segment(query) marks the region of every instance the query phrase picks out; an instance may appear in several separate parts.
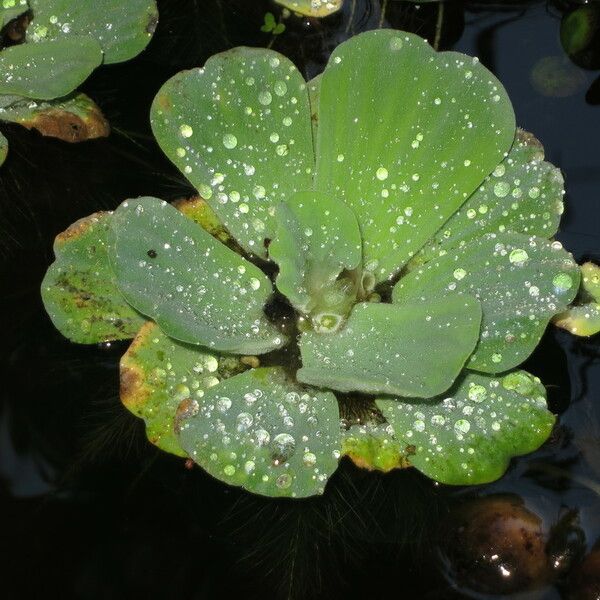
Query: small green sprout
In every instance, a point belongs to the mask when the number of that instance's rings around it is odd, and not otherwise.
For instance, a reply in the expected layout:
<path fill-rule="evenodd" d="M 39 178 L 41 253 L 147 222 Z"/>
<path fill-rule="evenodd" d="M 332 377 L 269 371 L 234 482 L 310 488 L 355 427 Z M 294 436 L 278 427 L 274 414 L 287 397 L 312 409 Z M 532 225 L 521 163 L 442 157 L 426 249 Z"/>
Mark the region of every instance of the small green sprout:
<path fill-rule="evenodd" d="M 76 0 L 0 0 L 0 26 L 27 13 L 28 26 L 24 43 L 0 50 L 0 120 L 19 123 L 26 127 L 38 129 L 41 133 L 72 142 L 108 135 L 109 127 L 99 109 L 90 98 L 74 90 L 101 64 L 109 64 L 124 61 L 134 57 L 145 48 L 152 36 L 157 21 L 156 0 L 130 0 L 124 3 L 119 0 L 105 0 L 101 2 L 83 2 Z M 8 144 L 4 137 L 0 137 L 0 165 L 6 156 Z"/>
<path fill-rule="evenodd" d="M 563 180 L 559 170 L 544 160 L 543 149 L 534 136 L 516 128 L 512 106 L 501 83 L 475 59 L 453 52 L 436 53 L 422 38 L 401 31 L 380 30 L 352 38 L 335 49 L 323 74 L 307 83 L 289 59 L 269 49 L 239 48 L 211 57 L 203 68 L 182 72 L 167 82 L 158 93 L 150 113 L 154 133 L 163 150 L 202 196 L 174 206 L 154 198 L 128 199 L 112 213 L 99 213 L 77 223 L 56 239 L 56 259 L 42 283 L 42 297 L 55 326 L 71 340 L 84 344 L 135 337 L 121 362 L 121 398 L 126 407 L 145 421 L 149 440 L 164 450 L 191 459 L 219 480 L 263 495 L 303 497 L 320 494 L 344 454 L 362 468 L 385 470 L 413 466 L 440 483 L 481 484 L 501 477 L 513 457 L 534 451 L 548 438 L 554 423 L 541 380 L 517 367 L 533 352 L 552 317 L 567 310 L 579 287 L 580 267 L 554 238 L 562 212 Z"/>
<path fill-rule="evenodd" d="M 264 16 L 264 24 L 260 27 L 261 31 L 267 33 L 271 33 L 274 35 L 278 35 L 284 32 L 286 27 L 284 23 L 277 22 L 273 13 L 267 12 Z"/>

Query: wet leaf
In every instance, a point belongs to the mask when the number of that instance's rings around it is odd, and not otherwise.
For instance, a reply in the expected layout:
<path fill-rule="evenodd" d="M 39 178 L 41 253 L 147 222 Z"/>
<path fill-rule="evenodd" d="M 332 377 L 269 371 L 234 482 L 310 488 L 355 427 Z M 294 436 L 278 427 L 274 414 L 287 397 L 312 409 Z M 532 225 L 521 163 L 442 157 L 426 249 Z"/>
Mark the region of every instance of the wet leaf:
<path fill-rule="evenodd" d="M 66 98 L 48 101 L 20 100 L 0 109 L 0 119 L 18 123 L 29 129 L 36 129 L 43 135 L 60 139 L 69 142 L 76 142 L 108 136 L 110 132 L 110 127 L 98 106 L 87 96 L 80 92 Z"/>
<path fill-rule="evenodd" d="M 205 200 L 197 196 L 191 198 L 180 200 L 173 202 L 173 206 L 212 235 L 214 237 L 223 243 L 230 246 L 234 243 L 229 233 L 224 227 L 214 212 Z"/>
<path fill-rule="evenodd" d="M 184 402 L 179 408 L 176 425 L 181 445 L 202 468 L 218 479 L 232 485 L 240 486 L 254 493 L 271 496 L 305 497 L 322 493 L 327 480 L 337 467 L 340 451 L 338 406 L 335 396 L 330 392 L 305 389 L 286 379 L 282 369 L 272 367 L 254 369 L 233 377 L 208 390 L 199 402 Z"/>
<path fill-rule="evenodd" d="M 560 243 L 516 233 L 487 234 L 463 247 L 449 250 L 444 256 L 437 258 L 410 272 L 397 283 L 393 291 L 393 301 L 404 306 L 427 299 L 466 294 L 480 299 L 483 313 L 480 341 L 466 366 L 479 371 L 497 373 L 513 368 L 523 362 L 536 347 L 551 317 L 565 309 L 575 296 L 579 282 L 579 269 L 569 253 L 563 250 Z"/>
<path fill-rule="evenodd" d="M 163 450 L 176 455 L 187 456 L 180 446 L 174 430 L 174 420 L 178 406 L 182 403 L 201 402 L 206 391 L 228 377 L 246 369 L 237 357 L 223 356 L 199 347 L 180 343 L 166 336 L 155 323 L 147 322 L 139 331 L 120 363 L 121 401 L 131 412 L 145 421 L 148 440 Z"/>
<path fill-rule="evenodd" d="M 391 30 L 381 30 L 356 36 L 335 50 L 321 79 L 317 144 L 316 188 L 342 199 L 355 211 L 361 228 L 365 265 L 381 281 L 395 274 L 480 185 L 482 181 L 501 161 L 513 143 L 515 128 L 512 106 L 500 82 L 477 61 L 456 53 L 436 53 L 421 37 Z M 339 98 L 352 98 L 347 102 L 340 102 Z"/>
<path fill-rule="evenodd" d="M 8 152 L 8 141 L 4 135 L 0 132 L 0 165 L 2 165 L 6 159 Z"/>
<path fill-rule="evenodd" d="M 48 100 L 67 95 L 83 82 L 102 61 L 102 51 L 97 42 L 89 37 L 75 36 L 64 39 L 51 41 L 38 44 L 22 44 L 3 49 L 0 53 L 0 94 L 23 96 L 29 98 Z"/>
<path fill-rule="evenodd" d="M 467 296 L 451 296 L 443 300 L 400 305 L 361 303 L 355 306 L 345 326 L 339 333 L 325 334 L 310 332 L 302 334 L 299 344 L 302 357 L 302 367 L 297 373 L 297 380 L 320 387 L 328 387 L 345 392 L 354 391 L 428 397 L 438 394 L 449 388 L 463 367 L 478 340 L 481 317 L 481 310 L 477 301 Z"/>
<path fill-rule="evenodd" d="M 278 290 L 287 297 L 296 309 L 305 314 L 315 313 L 315 319 L 318 323 L 324 314 L 345 316 L 356 298 L 356 291 L 351 280 L 347 278 L 337 279 L 344 270 L 350 271 L 359 267 L 361 259 L 361 239 L 355 214 L 339 200 L 318 192 L 301 192 L 294 195 L 286 202 L 279 205 L 276 210 L 277 227 L 275 236 L 269 247 L 269 256 L 279 267 L 276 283 Z"/>
<path fill-rule="evenodd" d="M 259 354 L 283 346 L 284 338 L 265 316 L 262 309 L 273 291 L 270 280 L 254 265 L 232 251 L 170 205 L 154 198 L 140 198 L 124 202 L 115 212 L 111 224 L 114 245 L 110 257 L 120 290 L 128 301 L 139 311 L 155 320 L 166 334 L 184 342 L 203 345 L 213 350 L 236 353 Z"/>
<path fill-rule="evenodd" d="M 109 263 L 107 251 L 107 240 L 111 217 L 110 213 L 96 213 L 76 222 L 56 238 L 54 248 L 56 259 L 49 268 L 42 283 L 41 292 L 45 308 L 56 328 L 66 337 L 76 343 L 88 344 L 132 338 L 145 321 L 125 300 L 119 291 Z"/>
<path fill-rule="evenodd" d="M 376 403 L 392 427 L 400 443 L 414 447 L 414 453 L 410 458 L 411 464 L 426 475 L 442 483 L 457 485 L 486 483 L 498 479 L 505 471 L 512 457 L 529 453 L 537 449 L 550 435 L 555 418 L 547 409 L 545 389 L 538 379 L 523 371 L 514 371 L 498 377 L 472 373 L 465 374 L 442 396 L 424 401 L 416 398 L 397 398 L 378 399 Z"/>
<path fill-rule="evenodd" d="M 564 311 L 554 317 L 553 323 L 557 326 L 566 330 L 575 335 L 586 337 L 600 333 L 600 267 L 589 261 L 580 266 L 581 274 L 581 286 L 575 302 Z"/>
<path fill-rule="evenodd" d="M 262 257 L 267 256 L 263 241 L 274 236 L 273 206 L 298 191 L 311 189 L 314 162 L 308 94 L 304 79 L 288 59 L 270 50 L 250 48 L 237 48 L 210 58 L 204 68 L 179 73 L 163 86 L 154 101 L 151 112 L 152 128 L 162 149 L 210 204 L 222 222 L 245 250 Z"/>
<path fill-rule="evenodd" d="M 50 39 L 67 39 L 71 36 L 86 35 L 95 39 L 101 45 L 105 64 L 121 62 L 132 58 L 140 53 L 150 41 L 158 20 L 158 14 L 154 0 L 77 0 L 29 0 L 34 18 L 27 31 L 27 41 L 38 42 Z"/>
<path fill-rule="evenodd" d="M 325 17 L 338 11 L 343 6 L 343 0 L 275 0 L 276 3 L 300 15 L 311 17 Z"/>
<path fill-rule="evenodd" d="M 2 0 L 0 3 L 0 30 L 10 21 L 18 17 L 29 10 L 29 7 L 26 0 Z"/>
<path fill-rule="evenodd" d="M 508 155 L 483 182 L 480 186 L 416 256 L 411 263 L 411 267 L 443 254 L 452 248 L 463 247 L 487 233 L 515 232 L 549 238 L 556 233 L 563 209 L 564 181 L 560 170 L 544 160 L 544 153 L 541 144 L 529 133 L 519 130 L 514 144 Z"/>

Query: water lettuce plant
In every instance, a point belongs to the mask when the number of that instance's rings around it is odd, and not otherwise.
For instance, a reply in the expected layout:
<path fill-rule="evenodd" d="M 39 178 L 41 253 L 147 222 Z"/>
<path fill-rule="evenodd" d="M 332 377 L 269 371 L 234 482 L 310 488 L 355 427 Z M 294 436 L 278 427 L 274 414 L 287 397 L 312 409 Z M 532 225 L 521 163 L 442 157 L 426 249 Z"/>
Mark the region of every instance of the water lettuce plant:
<path fill-rule="evenodd" d="M 151 109 L 152 128 L 161 147 L 199 192 L 200 197 L 172 204 L 150 197 L 127 200 L 113 212 L 98 213 L 76 223 L 56 238 L 55 258 L 41 286 L 45 306 L 56 327 L 73 342 L 88 343 L 135 338 L 121 361 L 121 401 L 145 422 L 149 440 L 167 452 L 190 458 L 217 479 L 263 495 L 303 497 L 321 493 L 344 454 L 364 468 L 383 470 L 412 466 L 435 480 L 450 484 L 478 484 L 500 478 L 512 457 L 533 451 L 549 437 L 555 418 L 547 408 L 545 389 L 538 378 L 518 368 L 534 349 L 551 319 L 568 308 L 579 288 L 580 268 L 554 238 L 562 211 L 563 180 L 559 170 L 544 160 L 542 146 L 532 135 L 516 128 L 512 106 L 501 83 L 475 59 L 455 52 L 436 53 L 422 38 L 400 31 L 380 30 L 356 36 L 335 49 L 323 74 L 307 83 L 289 59 L 271 50 L 242 47 L 211 57 L 204 67 L 177 74 L 160 89 Z"/>
<path fill-rule="evenodd" d="M 18 123 L 29 128 L 33 127 L 48 135 L 69 141 L 78 141 L 108 134 L 108 126 L 99 109 L 91 99 L 75 90 L 100 64 L 110 64 L 127 60 L 134 57 L 145 48 L 152 36 L 157 20 L 156 0 L 101 0 L 93 2 L 74 0 L 0 0 L 0 28 L 16 17 L 23 17 L 28 23 L 25 42 L 0 50 L 0 120 Z M 0 134 L 0 165 L 6 156 L 8 145 L 5 137 Z"/>

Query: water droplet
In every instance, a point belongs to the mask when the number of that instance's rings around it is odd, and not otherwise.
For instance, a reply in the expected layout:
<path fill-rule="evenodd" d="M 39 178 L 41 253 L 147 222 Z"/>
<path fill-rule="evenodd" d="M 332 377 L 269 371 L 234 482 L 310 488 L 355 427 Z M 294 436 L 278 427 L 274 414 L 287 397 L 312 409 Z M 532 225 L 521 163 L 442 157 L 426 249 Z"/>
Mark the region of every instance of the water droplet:
<path fill-rule="evenodd" d="M 469 432 L 471 426 L 469 421 L 464 419 L 460 419 L 455 422 L 454 427 L 455 430 L 457 434 L 465 434 Z"/>
<path fill-rule="evenodd" d="M 376 172 L 376 177 L 381 181 L 385 181 L 388 177 L 388 171 L 387 169 L 383 167 L 379 167 Z"/>
<path fill-rule="evenodd" d="M 223 145 L 228 149 L 232 149 L 236 147 L 238 142 L 236 136 L 230 133 L 228 133 L 223 136 Z"/>
<path fill-rule="evenodd" d="M 310 452 L 306 452 L 303 457 L 303 464 L 308 467 L 313 467 L 316 463 L 317 458 L 315 454 Z"/>
<path fill-rule="evenodd" d="M 295 452 L 295 439 L 290 434 L 284 433 L 280 433 L 274 437 L 270 445 L 271 451 L 271 457 L 274 462 L 278 464 L 286 462 Z"/>
<path fill-rule="evenodd" d="M 238 432 L 242 432 L 247 430 L 251 426 L 253 422 L 253 416 L 248 413 L 243 412 L 239 414 L 236 418 L 236 424 L 237 422 L 236 428 Z"/>
<path fill-rule="evenodd" d="M 250 285 L 253 290 L 257 290 L 260 288 L 261 284 L 260 280 L 256 278 L 251 278 L 250 281 Z"/>
<path fill-rule="evenodd" d="M 494 193 L 497 197 L 501 198 L 505 197 L 509 194 L 510 190 L 510 186 L 508 182 L 504 181 L 499 181 L 501 182 L 496 183 L 494 187 Z"/>
<path fill-rule="evenodd" d="M 180 126 L 180 134 L 185 138 L 190 138 L 193 134 L 193 130 L 191 126 L 186 124 Z"/>
<path fill-rule="evenodd" d="M 267 106 L 272 103 L 272 96 L 270 92 L 266 91 L 261 91 L 263 92 L 260 92 L 258 97 L 259 101 L 262 105 Z"/>
<path fill-rule="evenodd" d="M 222 397 L 217 400 L 216 405 L 218 410 L 222 412 L 227 412 L 231 407 L 232 406 L 232 402 L 230 398 L 224 397 Z"/>
<path fill-rule="evenodd" d="M 491 359 L 493 363 L 500 363 L 502 360 L 502 354 L 500 353 L 494 353 L 493 355 L 492 353 Z"/>
<path fill-rule="evenodd" d="M 513 249 L 509 255 L 509 261 L 513 264 L 520 266 L 524 264 L 529 258 L 528 253 L 523 249 Z"/>
<path fill-rule="evenodd" d="M 461 268 L 458 268 L 454 270 L 453 275 L 456 280 L 461 280 L 465 277 L 467 273 L 465 269 Z"/>
<path fill-rule="evenodd" d="M 552 281 L 555 289 L 558 293 L 562 293 L 568 291 L 572 287 L 573 283 L 571 276 L 566 273 L 560 273 L 555 275 Z"/>
<path fill-rule="evenodd" d="M 282 473 L 284 474 L 279 475 L 276 480 L 276 486 L 281 489 L 286 489 L 290 487 L 293 479 L 291 475 L 287 473 Z"/>
<path fill-rule="evenodd" d="M 270 439 L 270 435 L 266 430 L 262 429 L 258 429 L 255 433 L 257 445 L 261 447 L 266 445 L 269 443 Z"/>
<path fill-rule="evenodd" d="M 236 470 L 234 466 L 232 465 L 226 465 L 223 470 L 226 476 L 232 476 L 235 474 Z"/>
<path fill-rule="evenodd" d="M 469 399 L 475 402 L 479 403 L 486 399 L 487 391 L 485 387 L 481 385 L 475 384 L 476 385 L 471 385 L 469 389 L 468 394 Z"/>
<path fill-rule="evenodd" d="M 279 96 L 283 96 L 286 94 L 287 90 L 287 85 L 282 81 L 277 81 L 274 85 L 274 89 L 275 93 Z"/>

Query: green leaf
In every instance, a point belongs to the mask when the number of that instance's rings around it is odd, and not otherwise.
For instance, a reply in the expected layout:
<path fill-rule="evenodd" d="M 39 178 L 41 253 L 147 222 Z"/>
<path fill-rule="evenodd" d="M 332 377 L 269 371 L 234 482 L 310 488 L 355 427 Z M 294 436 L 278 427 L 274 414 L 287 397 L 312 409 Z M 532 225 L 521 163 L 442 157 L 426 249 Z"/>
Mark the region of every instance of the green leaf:
<path fill-rule="evenodd" d="M 485 235 L 462 248 L 450 249 L 448 253 L 412 271 L 397 283 L 393 291 L 393 302 L 410 306 L 425 299 L 440 297 L 451 298 L 456 295 L 468 294 L 479 299 L 482 305 L 483 315 L 480 341 L 468 364 L 469 368 L 490 373 L 497 373 L 513 368 L 525 360 L 537 345 L 551 317 L 565 309 L 575 295 L 579 282 L 579 269 L 570 254 L 563 250 L 560 243 L 516 233 Z"/>
<path fill-rule="evenodd" d="M 530 134 L 519 129 L 515 142 L 506 159 L 496 167 L 492 173 L 417 255 L 410 265 L 421 263 L 443 254 L 452 248 L 465 246 L 487 233 L 515 232 L 549 238 L 556 233 L 563 208 L 564 181 L 560 170 L 544 160 L 543 146 Z"/>
<path fill-rule="evenodd" d="M 265 317 L 262 309 L 272 292 L 271 282 L 258 268 L 225 246 L 170 205 L 155 198 L 140 198 L 124 202 L 115 212 L 111 223 L 114 245 L 110 257 L 120 290 L 131 305 L 157 322 L 166 334 L 183 342 L 202 345 L 221 352 L 261 354 L 282 346 L 285 338 Z"/>
<path fill-rule="evenodd" d="M 40 42 L 49 39 L 67 39 L 72 36 L 87 35 L 98 41 L 103 50 L 105 64 L 120 62 L 131 59 L 142 51 L 149 42 L 154 32 L 158 19 L 155 0 L 30 0 L 30 4 L 35 18 L 27 31 L 27 41 Z"/>
<path fill-rule="evenodd" d="M 276 23 L 273 13 L 267 12 L 264 16 L 264 23 L 260 30 L 266 33 L 272 32 L 275 27 Z"/>
<path fill-rule="evenodd" d="M 395 469 L 408 467 L 407 452 L 398 442 L 390 425 L 386 421 L 372 399 L 361 399 L 344 397 L 340 405 L 344 416 L 341 420 L 342 426 L 341 436 L 342 444 L 342 454 L 346 456 L 356 465 L 361 468 L 386 472 Z"/>
<path fill-rule="evenodd" d="M 575 335 L 586 337 L 597 334 L 600 330 L 600 267 L 589 261 L 580 266 L 581 276 L 581 286 L 574 304 L 553 318 L 553 323 L 557 326 L 566 330 Z"/>
<path fill-rule="evenodd" d="M 271 367 L 254 369 L 233 377 L 206 391 L 201 401 L 186 403 L 179 409 L 176 425 L 181 445 L 200 466 L 213 476 L 229 484 L 242 487 L 254 493 L 271 496 L 304 497 L 322 493 L 327 479 L 336 469 L 340 453 L 339 416 L 336 398 L 332 393 L 302 388 L 286 379 L 283 369 Z"/>
<path fill-rule="evenodd" d="M 512 106 L 500 82 L 478 62 L 458 53 L 437 53 L 419 36 L 391 30 L 380 30 L 359 35 L 339 46 L 333 53 L 321 80 L 315 187 L 345 201 L 355 212 L 361 228 L 365 265 L 380 281 L 393 276 L 465 201 L 504 157 L 514 141 L 515 125 Z M 352 99 L 340 103 L 339 98 Z"/>
<path fill-rule="evenodd" d="M 269 257 L 277 263 L 280 269 L 275 283 L 279 291 L 287 297 L 296 309 L 305 314 L 315 311 L 317 323 L 322 312 L 345 316 L 357 296 L 351 280 L 347 278 L 337 279 L 344 270 L 350 271 L 359 267 L 361 259 L 361 240 L 357 222 L 353 212 L 339 200 L 318 192 L 299 192 L 277 207 L 276 216 L 278 225 L 275 236 L 269 247 Z"/>
<path fill-rule="evenodd" d="M 2 165 L 6 159 L 8 152 L 8 141 L 4 135 L 0 132 L 0 165 Z"/>
<path fill-rule="evenodd" d="M 110 127 L 99 108 L 87 95 L 80 93 L 75 93 L 69 96 L 54 100 L 44 101 L 36 101 L 28 99 L 20 99 L 4 108 L 0 108 L 0 119 L 7 121 L 18 123 L 29 129 L 33 128 L 37 130 L 43 135 L 57 138 L 70 142 L 76 142 L 108 136 L 110 132 Z"/>
<path fill-rule="evenodd" d="M 29 7 L 26 0 L 2 0 L 0 3 L 0 30 L 9 22 L 29 10 Z"/>
<path fill-rule="evenodd" d="M 229 233 L 224 227 L 206 201 L 198 196 L 176 201 L 171 204 L 190 219 L 199 225 L 214 237 L 223 243 L 231 247 L 235 245 Z"/>
<path fill-rule="evenodd" d="M 514 371 L 497 378 L 482 374 L 468 373 L 461 377 L 449 391 L 442 396 L 425 401 L 417 399 L 378 399 L 376 403 L 391 426 L 401 444 L 412 446 L 411 464 L 426 475 L 442 483 L 457 485 L 486 483 L 498 479 L 505 471 L 512 457 L 529 453 L 537 449 L 550 435 L 555 418 L 546 408 L 545 390 L 538 379 L 523 371 Z"/>
<path fill-rule="evenodd" d="M 294 12 L 304 16 L 315 17 L 324 17 L 334 13 L 342 7 L 343 0 L 275 0 L 275 2 Z"/>
<path fill-rule="evenodd" d="M 56 328 L 66 337 L 76 343 L 88 344 L 132 338 L 145 321 L 126 301 L 118 289 L 109 262 L 107 251 L 107 240 L 111 218 L 110 213 L 103 212 L 94 214 L 78 221 L 56 237 L 54 245 L 56 260 L 49 268 L 42 282 L 41 293 L 45 308 Z"/>
<path fill-rule="evenodd" d="M 307 85 L 309 93 L 309 101 L 311 112 L 311 120 L 313 141 L 317 139 L 318 124 L 319 118 L 320 81 L 321 83 L 322 73 L 310 80 Z"/>
<path fill-rule="evenodd" d="M 481 310 L 477 301 L 467 296 L 451 297 L 444 299 L 398 306 L 387 304 L 361 303 L 355 306 L 343 330 L 336 334 L 303 333 L 299 342 L 303 367 L 296 373 L 299 381 L 321 387 L 328 387 L 345 392 L 354 391 L 428 397 L 438 394 L 449 388 L 463 367 L 478 340 L 481 317 Z"/>
<path fill-rule="evenodd" d="M 278 23 L 273 29 L 272 31 L 273 35 L 279 35 L 283 33 L 285 31 L 286 27 L 284 23 Z"/>
<path fill-rule="evenodd" d="M 121 401 L 131 412 L 145 421 L 148 439 L 162 450 L 176 455 L 185 456 L 174 431 L 174 422 L 177 409 L 181 403 L 201 402 L 206 391 L 224 379 L 245 369 L 238 358 L 223 356 L 205 349 L 180 343 L 166 336 L 155 323 L 147 322 L 139 331 L 120 363 Z"/>
<path fill-rule="evenodd" d="M 6 48 L 0 52 L 0 94 L 20 96 L 48 100 L 67 95 L 83 82 L 102 61 L 102 51 L 97 42 L 91 38 L 80 36 L 61 40 L 49 41 L 38 44 L 23 44 Z"/>
<path fill-rule="evenodd" d="M 250 48 L 237 48 L 210 58 L 203 69 L 196 69 L 178 74 L 163 86 L 154 101 L 151 112 L 152 127 L 156 138 L 165 153 L 181 170 L 215 211 L 219 218 L 244 249 L 258 256 L 267 257 L 263 241 L 274 236 L 273 207 L 297 191 L 311 189 L 314 162 L 308 94 L 304 79 L 291 62 L 280 54 L 269 50 Z"/>

